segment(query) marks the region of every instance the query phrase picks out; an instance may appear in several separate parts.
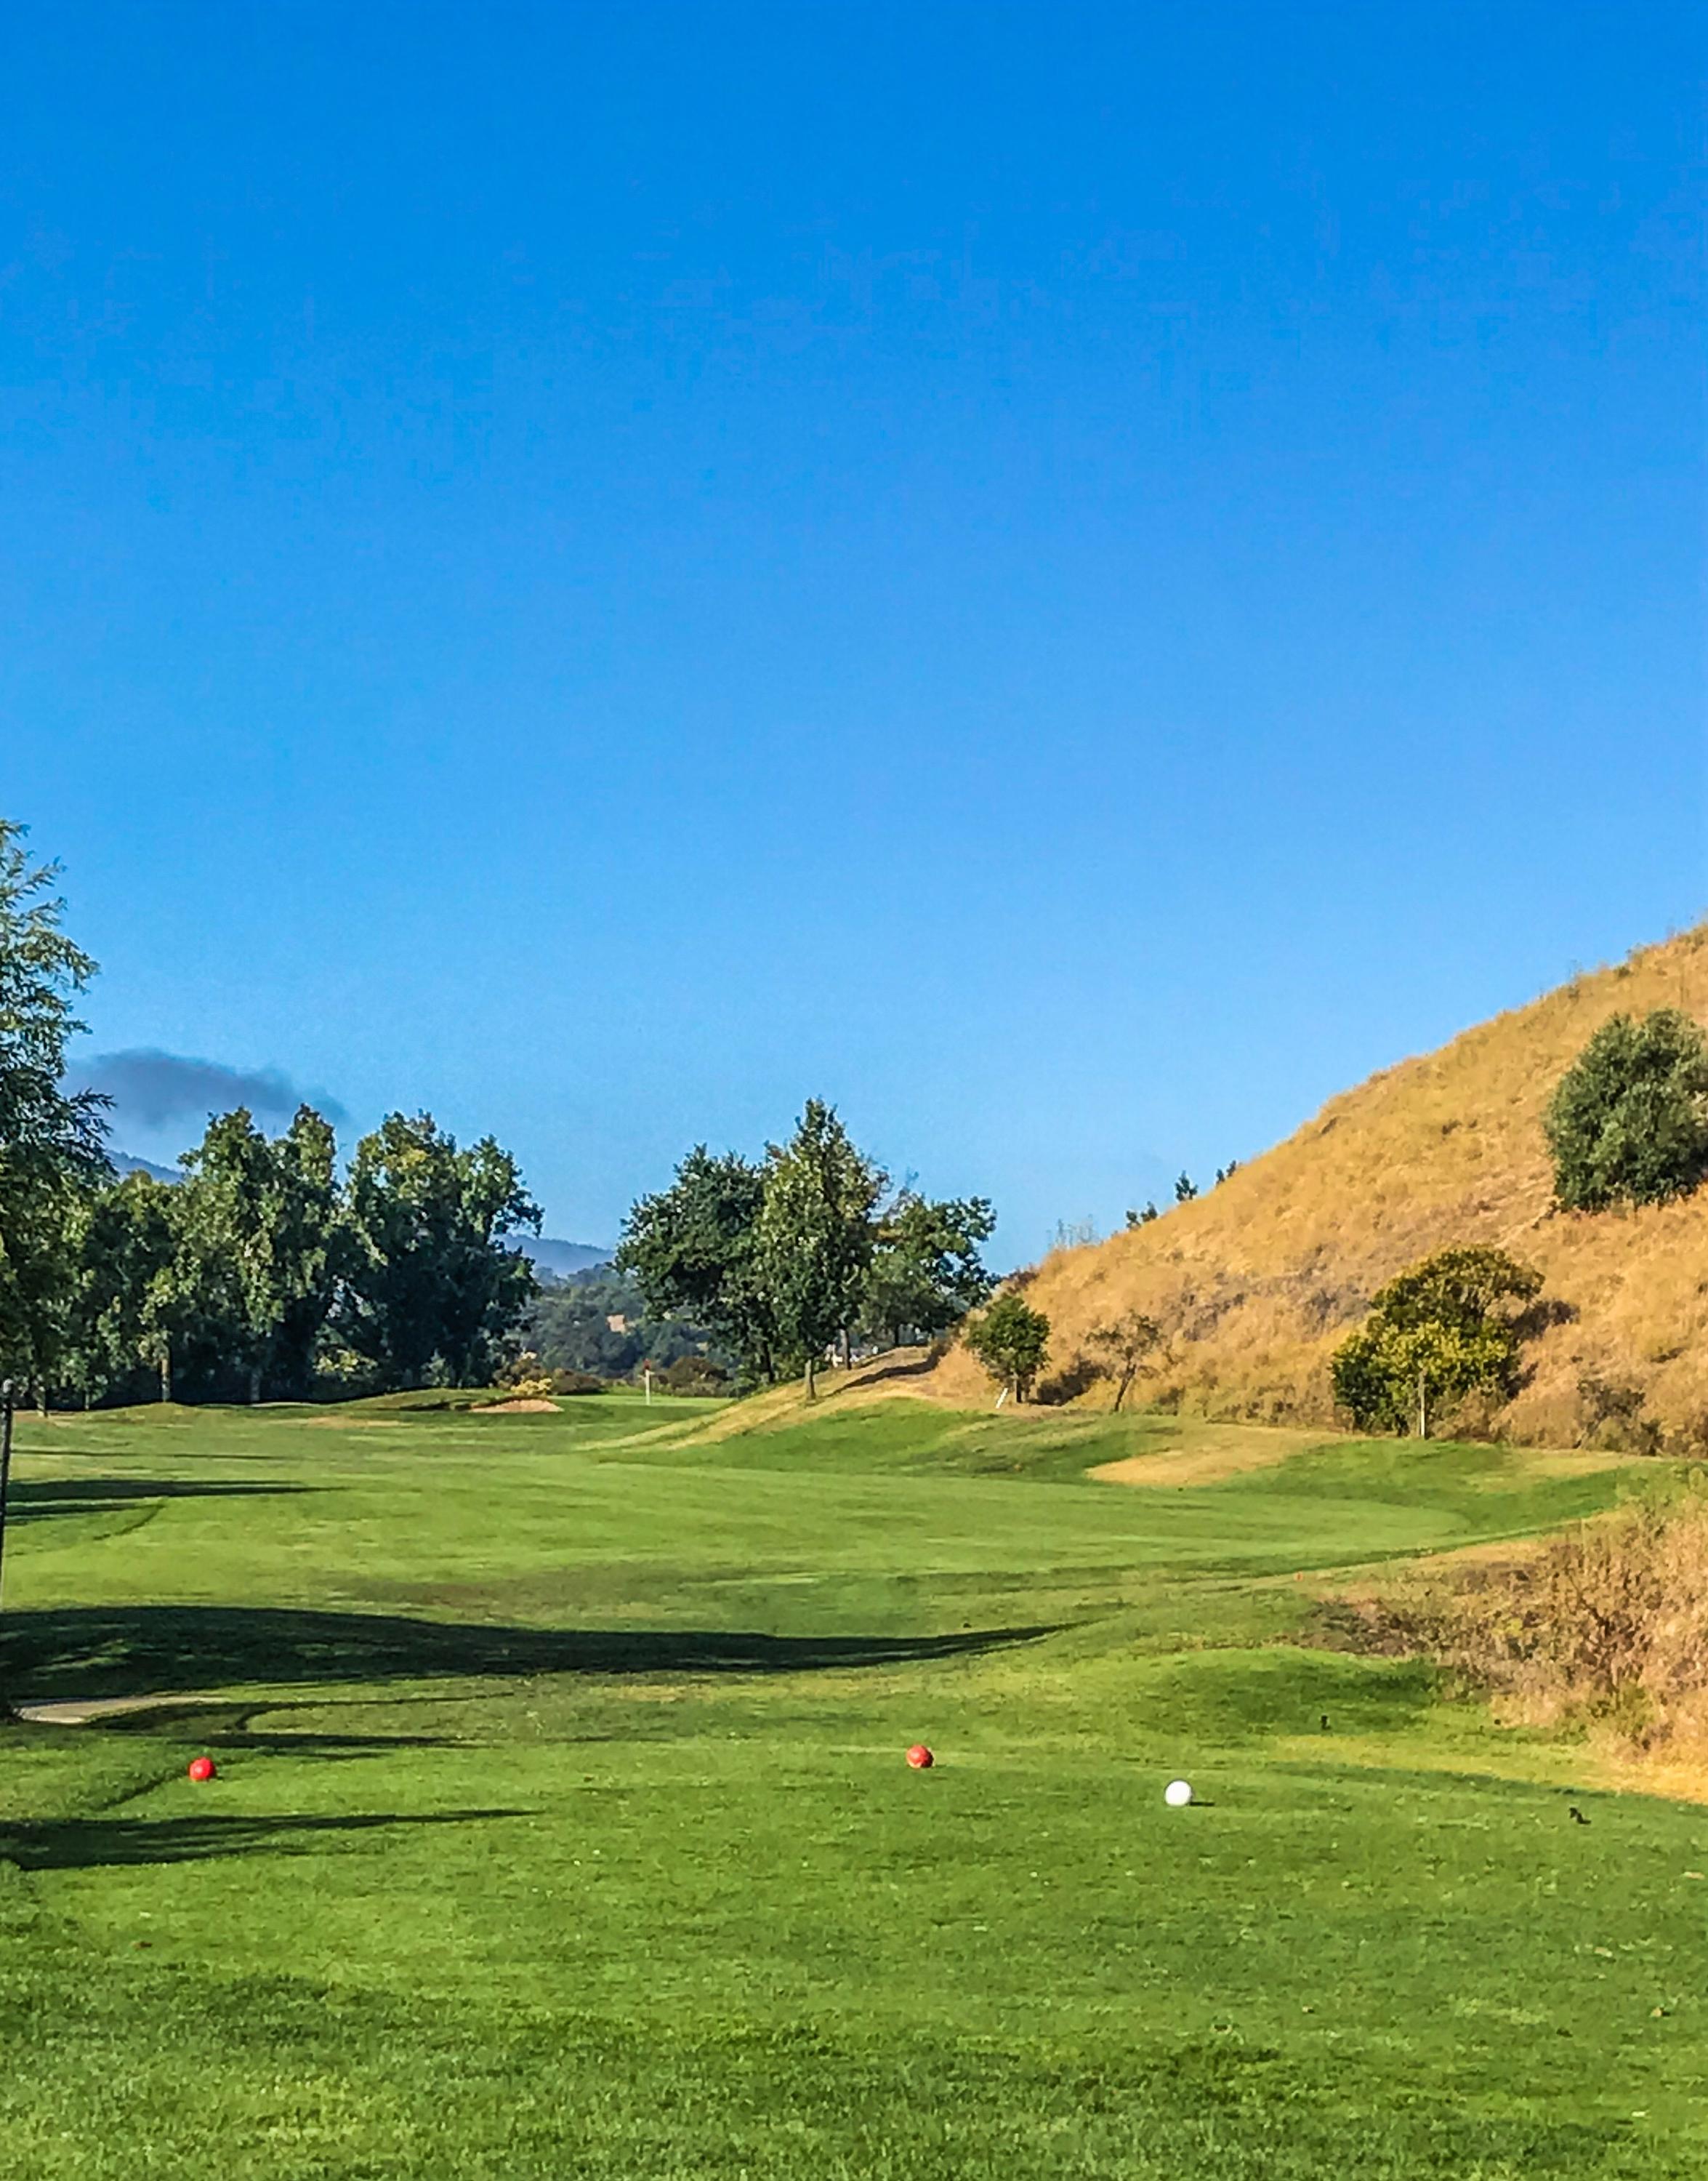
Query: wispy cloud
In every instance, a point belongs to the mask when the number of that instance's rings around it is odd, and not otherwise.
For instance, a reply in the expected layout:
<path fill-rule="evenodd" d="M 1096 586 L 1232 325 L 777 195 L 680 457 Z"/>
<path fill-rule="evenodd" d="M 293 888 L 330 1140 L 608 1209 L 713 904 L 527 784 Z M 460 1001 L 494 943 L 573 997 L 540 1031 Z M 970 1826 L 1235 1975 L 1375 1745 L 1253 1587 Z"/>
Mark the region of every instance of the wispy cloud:
<path fill-rule="evenodd" d="M 289 1119 L 300 1104 L 310 1103 L 335 1124 L 348 1118 L 339 1103 L 322 1094 L 304 1091 L 279 1069 L 241 1070 L 216 1062 L 172 1054 L 157 1049 L 140 1048 L 96 1056 L 78 1074 L 78 1085 L 102 1091 L 113 1100 L 116 1125 L 131 1124 L 149 1130 L 245 1106 L 260 1119 Z"/>

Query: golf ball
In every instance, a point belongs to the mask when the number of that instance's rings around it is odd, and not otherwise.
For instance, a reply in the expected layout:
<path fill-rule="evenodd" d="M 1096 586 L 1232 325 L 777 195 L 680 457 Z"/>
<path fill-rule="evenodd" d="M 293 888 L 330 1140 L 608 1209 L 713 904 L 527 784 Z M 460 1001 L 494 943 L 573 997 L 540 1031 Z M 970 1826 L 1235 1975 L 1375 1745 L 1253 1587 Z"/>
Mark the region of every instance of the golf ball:
<path fill-rule="evenodd" d="M 1165 1789 L 1164 1800 L 1169 1807 L 1178 1808 L 1190 1804 L 1193 1798 L 1193 1791 L 1189 1782 L 1178 1779 L 1170 1782 Z"/>

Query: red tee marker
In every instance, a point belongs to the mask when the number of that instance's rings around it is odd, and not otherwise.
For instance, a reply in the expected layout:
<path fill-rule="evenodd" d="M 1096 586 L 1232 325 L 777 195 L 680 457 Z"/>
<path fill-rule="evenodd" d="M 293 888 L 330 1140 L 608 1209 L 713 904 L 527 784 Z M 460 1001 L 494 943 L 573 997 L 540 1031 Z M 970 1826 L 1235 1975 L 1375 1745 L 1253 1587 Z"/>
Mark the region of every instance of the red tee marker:
<path fill-rule="evenodd" d="M 217 1767 L 213 1759 L 207 1755 L 194 1758 L 187 1766 L 188 1777 L 194 1781 L 204 1782 L 215 1778 L 217 1772 Z"/>
<path fill-rule="evenodd" d="M 910 1767 L 916 1770 L 930 1769 L 934 1762 L 934 1754 L 929 1748 L 923 1744 L 916 1744 L 909 1748 L 906 1753 L 906 1761 Z"/>

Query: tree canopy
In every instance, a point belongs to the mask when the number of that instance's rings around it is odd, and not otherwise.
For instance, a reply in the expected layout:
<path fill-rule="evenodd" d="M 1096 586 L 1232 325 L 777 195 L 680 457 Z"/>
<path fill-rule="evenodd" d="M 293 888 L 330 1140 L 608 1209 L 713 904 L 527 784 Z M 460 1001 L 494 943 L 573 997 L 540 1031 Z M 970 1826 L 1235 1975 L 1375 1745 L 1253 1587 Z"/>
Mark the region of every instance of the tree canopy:
<path fill-rule="evenodd" d="M 71 1245 L 81 1217 L 83 1199 L 109 1174 L 104 1151 L 103 1099 L 90 1090 L 67 1093 L 63 1085 L 67 1042 L 81 1026 L 73 1010 L 96 966 L 61 930 L 63 905 L 54 891 L 57 867 L 31 860 L 21 825 L 0 818 L 0 1375 L 41 1384 L 56 1373 L 63 1361 L 76 1278 Z"/>
<path fill-rule="evenodd" d="M 1639 1019 L 1617 1013 L 1601 1027 L 1555 1088 L 1543 1124 L 1554 1164 L 1556 1202 L 1566 1211 L 1598 1212 L 1622 1203 L 1635 1206 L 1660 1203 L 1694 1190 L 1708 1173 L 1708 1040 L 1694 1019 L 1681 1011 L 1667 1008 Z"/>
<path fill-rule="evenodd" d="M 928 1339 L 949 1328 L 989 1299 L 994 1283 L 978 1252 L 996 1227 L 994 1207 L 985 1198 L 931 1200 L 905 1186 L 879 1217 L 862 1308 L 862 1324 L 901 1346 L 910 1334 Z"/>
<path fill-rule="evenodd" d="M 789 1142 L 769 1146 L 763 1164 L 697 1146 L 681 1162 L 669 1188 L 637 1200 L 625 1220 L 616 1265 L 636 1284 L 653 1321 L 686 1320 L 737 1359 L 750 1381 L 796 1369 L 811 1383 L 831 1343 L 858 1334 L 894 1340 L 943 1332 L 987 1298 L 992 1284 L 978 1253 L 995 1225 L 994 1209 L 983 1198 L 929 1200 L 908 1183 L 886 1201 L 884 1172 L 854 1144 L 832 1106 L 810 1099 Z"/>
<path fill-rule="evenodd" d="M 537 1231 L 542 1214 L 525 1190 L 515 1161 L 489 1136 L 465 1149 L 427 1114 L 411 1118 L 395 1112 L 357 1145 L 347 1184 L 344 1327 L 350 1345 L 404 1386 L 420 1385 L 437 1362 L 454 1383 L 485 1383 L 497 1364 L 502 1337 L 515 1325 L 537 1290 L 532 1267 L 519 1253 L 502 1247 L 503 1237 L 525 1228 Z"/>
<path fill-rule="evenodd" d="M 831 1342 L 850 1332 L 859 1314 L 875 1246 L 874 1214 L 887 1177 L 856 1148 L 833 1107 L 810 1099 L 788 1144 L 769 1146 L 757 1233 L 758 1262 L 774 1314 L 780 1347 L 804 1372 L 807 1397 L 813 1398 L 816 1367 Z"/>
<path fill-rule="evenodd" d="M 1479 1393 L 1505 1400 L 1516 1389 L 1520 1352 L 1526 1328 L 1523 1311 L 1540 1294 L 1542 1276 L 1497 1249 L 1471 1245 L 1443 1251 L 1404 1272 L 1376 1295 L 1367 1322 L 1337 1350 L 1331 1364 L 1335 1397 L 1360 1427 L 1427 1433 L 1429 1416 L 1438 1406 Z"/>
<path fill-rule="evenodd" d="M 1025 1303 L 1022 1295 L 1011 1290 L 998 1296 L 981 1316 L 972 1320 L 966 1336 L 968 1348 L 994 1378 L 1007 1385 L 1016 1401 L 1022 1401 L 1048 1356 L 1050 1319 Z"/>

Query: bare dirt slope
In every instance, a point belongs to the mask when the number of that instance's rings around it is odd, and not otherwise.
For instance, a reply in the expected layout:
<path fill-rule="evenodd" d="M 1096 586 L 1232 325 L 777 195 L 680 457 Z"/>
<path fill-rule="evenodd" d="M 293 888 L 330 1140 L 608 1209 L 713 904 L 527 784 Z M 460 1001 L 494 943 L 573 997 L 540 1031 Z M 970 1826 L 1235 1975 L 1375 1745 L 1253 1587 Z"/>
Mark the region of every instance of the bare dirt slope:
<path fill-rule="evenodd" d="M 1137 1394 L 1210 1416 L 1310 1424 L 1333 1420 L 1328 1358 L 1387 1278 L 1420 1257 L 1454 1244 L 1501 1245 L 1545 1273 L 1547 1293 L 1572 1309 L 1529 1350 L 1529 1383 L 1492 1423 L 1502 1433 L 1531 1444 L 1617 1443 L 1658 1428 L 1673 1451 L 1708 1446 L 1708 1188 L 1685 1201 L 1630 1214 L 1564 1215 L 1551 1209 L 1551 1171 L 1541 1129 L 1542 1110 L 1557 1078 L 1610 1014 L 1671 1006 L 1708 1020 L 1708 925 L 1701 926 L 1471 1030 L 1437 1052 L 1402 1063 L 1338 1097 L 1292 1137 L 1198 1200 L 1099 1245 L 1054 1253 L 1025 1278 L 1028 1298 L 1052 1321 L 1050 1370 L 1071 1393 L 1072 1367 L 1092 1329 L 1132 1309 L 1156 1317 L 1171 1336 L 1168 1365 Z M 956 1349 L 934 1374 L 939 1396 L 972 1398 L 983 1379 L 970 1356 Z M 1610 1422 L 1594 1382 L 1641 1397 L 1641 1414 Z M 1106 1385 L 1077 1396 L 1106 1406 Z"/>

